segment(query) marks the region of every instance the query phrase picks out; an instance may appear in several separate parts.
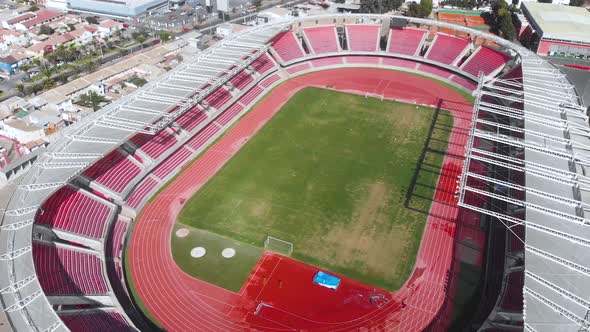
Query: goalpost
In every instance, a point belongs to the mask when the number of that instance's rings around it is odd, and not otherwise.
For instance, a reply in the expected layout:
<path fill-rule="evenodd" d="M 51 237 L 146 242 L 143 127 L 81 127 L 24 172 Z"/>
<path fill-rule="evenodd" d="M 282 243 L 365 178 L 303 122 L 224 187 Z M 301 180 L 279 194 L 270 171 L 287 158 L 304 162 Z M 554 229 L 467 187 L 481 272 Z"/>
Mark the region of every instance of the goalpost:
<path fill-rule="evenodd" d="M 291 255 L 293 251 L 293 244 L 290 242 L 279 239 L 271 236 L 267 236 L 266 240 L 264 242 L 264 246 L 265 250 L 271 251 L 287 256 L 291 256 Z"/>

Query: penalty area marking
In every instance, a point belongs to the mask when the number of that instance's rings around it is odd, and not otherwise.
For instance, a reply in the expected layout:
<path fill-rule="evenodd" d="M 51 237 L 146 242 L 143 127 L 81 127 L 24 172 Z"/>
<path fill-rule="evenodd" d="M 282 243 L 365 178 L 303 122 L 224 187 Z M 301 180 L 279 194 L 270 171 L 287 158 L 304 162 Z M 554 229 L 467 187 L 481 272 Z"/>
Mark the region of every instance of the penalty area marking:
<path fill-rule="evenodd" d="M 206 249 L 202 247 L 196 247 L 192 249 L 190 253 L 192 258 L 199 258 L 203 257 L 206 253 Z"/>
<path fill-rule="evenodd" d="M 224 248 L 222 252 L 222 256 L 225 258 L 230 258 L 234 256 L 235 256 L 236 252 L 234 248 Z"/>
<path fill-rule="evenodd" d="M 190 231 L 186 228 L 181 228 L 176 231 L 176 236 L 180 238 L 184 238 L 184 237 L 188 236 L 189 232 Z"/>

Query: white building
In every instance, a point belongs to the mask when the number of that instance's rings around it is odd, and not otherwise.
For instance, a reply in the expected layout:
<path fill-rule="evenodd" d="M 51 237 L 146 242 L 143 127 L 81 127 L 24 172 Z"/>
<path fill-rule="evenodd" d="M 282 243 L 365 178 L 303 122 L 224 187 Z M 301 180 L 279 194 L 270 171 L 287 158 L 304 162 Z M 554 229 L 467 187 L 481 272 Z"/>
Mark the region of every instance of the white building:
<path fill-rule="evenodd" d="M 110 19 L 102 22 L 96 27 L 98 28 L 97 32 L 101 39 L 102 38 L 106 38 L 110 37 L 117 31 L 121 31 L 124 27 L 123 23 L 119 22 Z"/>

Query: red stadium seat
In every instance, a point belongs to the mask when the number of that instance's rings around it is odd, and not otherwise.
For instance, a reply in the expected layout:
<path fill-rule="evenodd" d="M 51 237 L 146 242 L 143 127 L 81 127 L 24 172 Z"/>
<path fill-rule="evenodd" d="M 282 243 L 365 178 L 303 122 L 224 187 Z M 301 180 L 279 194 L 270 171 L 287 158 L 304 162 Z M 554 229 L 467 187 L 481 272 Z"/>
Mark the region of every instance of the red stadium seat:
<path fill-rule="evenodd" d="M 378 25 L 346 25 L 347 39 L 348 49 L 351 51 L 355 51 L 374 52 L 379 50 L 380 26 Z"/>
<path fill-rule="evenodd" d="M 470 44 L 470 41 L 462 38 L 447 35 L 438 33 L 430 47 L 430 48 L 425 57 L 428 59 L 446 64 L 451 65 L 457 61 L 459 56 L 463 53 Z"/>
<path fill-rule="evenodd" d="M 329 53 L 334 52 L 338 52 L 340 49 L 339 42 L 337 36 L 336 27 L 332 25 L 328 26 L 323 26 L 307 28 L 303 29 L 303 31 L 306 36 L 309 43 L 315 54 Z"/>
<path fill-rule="evenodd" d="M 45 244 L 33 242 L 33 254 L 36 272 L 42 287 L 45 294 L 50 295 L 91 295 L 104 294 L 108 292 L 107 282 L 102 272 L 102 263 L 99 257 L 91 254 Z"/>
<path fill-rule="evenodd" d="M 67 186 L 61 188 L 49 197 L 43 204 L 35 219 L 38 224 L 49 226 L 53 228 L 79 235 L 98 239 L 104 237 L 105 226 L 113 209 L 97 198 L 93 198 L 90 194 L 86 194 Z"/>

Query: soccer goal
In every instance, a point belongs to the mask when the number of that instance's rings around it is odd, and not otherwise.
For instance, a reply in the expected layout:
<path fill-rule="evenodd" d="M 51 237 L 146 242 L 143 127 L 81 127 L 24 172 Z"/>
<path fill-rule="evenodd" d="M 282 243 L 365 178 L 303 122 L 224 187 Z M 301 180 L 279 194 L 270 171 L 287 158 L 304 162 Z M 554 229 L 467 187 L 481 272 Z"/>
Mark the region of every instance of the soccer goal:
<path fill-rule="evenodd" d="M 290 256 L 292 256 L 291 255 L 293 251 L 293 244 L 290 242 L 279 239 L 271 236 L 267 236 L 266 240 L 264 242 L 264 246 L 265 250 L 267 250 L 275 252 L 283 255 Z"/>

